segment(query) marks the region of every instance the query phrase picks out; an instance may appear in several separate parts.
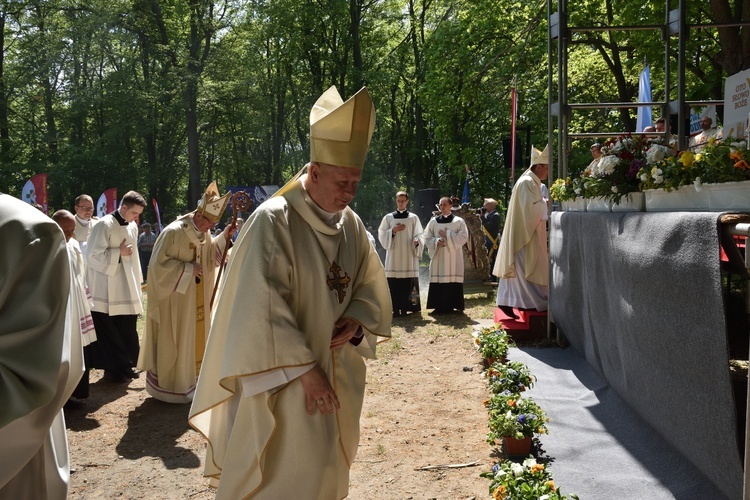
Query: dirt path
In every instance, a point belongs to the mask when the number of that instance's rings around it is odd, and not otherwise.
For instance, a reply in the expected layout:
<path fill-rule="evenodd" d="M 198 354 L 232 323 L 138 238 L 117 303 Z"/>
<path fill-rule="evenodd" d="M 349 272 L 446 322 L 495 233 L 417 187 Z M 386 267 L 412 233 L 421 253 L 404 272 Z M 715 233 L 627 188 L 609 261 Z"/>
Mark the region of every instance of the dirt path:
<path fill-rule="evenodd" d="M 362 430 L 359 452 L 351 473 L 350 499 L 451 499 L 488 498 L 486 481 L 477 475 L 492 465 L 492 448 L 485 442 L 487 415 L 481 403 L 486 397 L 485 385 L 480 376 L 480 361 L 471 344 L 470 333 L 476 322 L 468 318 L 486 315 L 486 301 L 480 300 L 478 309 L 467 309 L 467 316 L 442 316 L 434 318 L 423 311 L 422 316 L 395 320 L 393 340 L 383 345 L 378 359 L 369 361 L 368 386 L 361 422 Z M 201 499 L 214 497 L 203 476 L 204 440 L 186 424 L 189 405 L 169 405 L 146 396 L 143 374 L 127 386 L 113 384 L 101 380 L 101 371 L 93 371 L 90 397 L 85 409 L 66 412 L 72 472 L 69 499 L 94 498 Z M 421 466 L 478 463 L 470 467 L 418 471 Z"/>

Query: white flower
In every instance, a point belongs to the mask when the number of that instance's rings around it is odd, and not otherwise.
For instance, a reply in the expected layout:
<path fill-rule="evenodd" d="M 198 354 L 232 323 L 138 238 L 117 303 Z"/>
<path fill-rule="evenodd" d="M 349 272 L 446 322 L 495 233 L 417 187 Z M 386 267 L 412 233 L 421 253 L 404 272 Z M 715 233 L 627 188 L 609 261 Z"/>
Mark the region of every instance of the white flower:
<path fill-rule="evenodd" d="M 525 460 L 524 459 L 523 465 L 525 468 L 529 469 L 534 465 L 538 464 L 537 463 L 535 459 L 530 457 Z"/>
<path fill-rule="evenodd" d="M 659 184 L 663 183 L 664 179 L 665 178 L 661 175 L 657 175 L 659 176 L 655 176 L 654 181 L 655 184 Z"/>
<path fill-rule="evenodd" d="M 524 474 L 524 470 L 522 465 L 515 462 L 511 464 L 511 471 L 513 472 L 514 476 L 519 477 Z"/>
<path fill-rule="evenodd" d="M 618 193 L 619 191 L 617 186 L 613 186 L 612 185 L 611 190 L 613 193 Z"/>
<path fill-rule="evenodd" d="M 574 191 L 577 195 L 580 195 L 581 193 L 581 188 L 579 187 L 577 188 L 575 188 Z"/>
<path fill-rule="evenodd" d="M 646 182 L 648 179 L 648 174 L 646 173 L 642 173 L 640 177 L 641 181 Z"/>
<path fill-rule="evenodd" d="M 617 164 L 619 160 L 616 156 L 609 155 L 601 158 L 597 165 L 598 175 L 607 175 L 613 173 Z"/>
<path fill-rule="evenodd" d="M 657 144 L 653 144 L 646 153 L 646 160 L 649 165 L 653 165 L 661 161 L 671 153 L 671 150 L 667 147 Z"/>

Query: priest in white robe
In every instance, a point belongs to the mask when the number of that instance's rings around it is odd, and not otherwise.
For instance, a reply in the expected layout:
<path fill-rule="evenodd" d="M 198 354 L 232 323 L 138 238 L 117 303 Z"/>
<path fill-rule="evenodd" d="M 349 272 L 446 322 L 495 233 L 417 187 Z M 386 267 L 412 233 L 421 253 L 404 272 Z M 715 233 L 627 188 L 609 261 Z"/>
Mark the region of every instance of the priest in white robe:
<path fill-rule="evenodd" d="M 102 218 L 92 229 L 87 246 L 87 280 L 93 300 L 92 316 L 97 334 L 97 341 L 86 348 L 86 365 L 90 368 L 104 369 L 104 379 L 116 383 L 124 383 L 138 376 L 133 369 L 137 362 L 140 348 L 137 329 L 137 316 L 143 312 L 141 287 L 142 277 L 137 247 L 138 226 L 135 221 L 144 210 L 146 203 L 142 196 L 134 191 L 129 191 L 123 197 L 118 209 Z"/>
<path fill-rule="evenodd" d="M 422 309 L 419 293 L 419 262 L 424 248 L 421 238 L 423 228 L 418 216 L 408 211 L 409 197 L 405 191 L 399 191 L 396 195 L 397 210 L 384 216 L 378 230 L 378 238 L 381 244 L 386 251 L 385 264 L 385 270 L 390 292 L 393 312 L 394 316 L 405 315 L 409 312 L 418 312 Z"/>
<path fill-rule="evenodd" d="M 76 225 L 75 215 L 66 210 L 58 210 L 53 214 L 52 218 L 61 228 L 65 237 L 70 269 L 71 286 L 70 290 L 71 326 L 71 334 L 76 363 L 83 365 L 83 349 L 96 340 L 96 334 L 91 313 L 92 302 L 90 292 L 85 281 L 85 269 L 82 253 L 78 242 L 74 236 Z M 89 398 L 89 369 L 83 366 L 83 375 L 74 390 L 71 397 L 65 405 L 65 411 L 84 407 L 81 400 Z"/>
<path fill-rule="evenodd" d="M 0 402 L 0 499 L 43 499 L 64 500 L 67 494 L 69 474 L 69 461 L 64 419 L 62 408 L 81 375 L 80 343 L 72 345 L 74 339 L 71 335 L 70 267 L 63 233 L 53 221 L 30 205 L 8 195 L 0 194 L 0 238 L 3 242 L 3 257 L 0 261 Z"/>
<path fill-rule="evenodd" d="M 359 217 L 348 206 L 356 194 L 376 115 L 368 92 L 364 88 L 344 103 L 333 86 L 318 99 L 311 113 L 311 159 L 305 175 L 297 176 L 252 213 L 237 239 L 217 301 L 207 348 L 188 422 L 208 439 L 205 475 L 214 479 L 219 499 L 255 498 L 264 499 L 297 498 L 331 500 L 347 498 L 350 468 L 355 459 L 359 440 L 359 422 L 365 387 L 366 366 L 363 358 L 374 358 L 377 339 L 390 337 L 391 307 L 384 270 Z"/>
<path fill-rule="evenodd" d="M 512 308 L 530 309 L 540 311 L 547 311 L 549 272 L 549 260 L 547 246 L 547 232 L 546 225 L 548 204 L 542 193 L 541 181 L 547 178 L 549 167 L 549 150 L 540 151 L 532 146 L 531 159 L 531 166 L 520 176 L 513 189 L 509 203 L 506 221 L 501 240 L 499 254 L 492 273 L 499 278 L 497 297 L 497 305 L 509 319 L 519 319 Z"/>
<path fill-rule="evenodd" d="M 75 225 L 74 238 L 78 241 L 85 264 L 86 254 L 86 247 L 89 236 L 94 225 L 98 222 L 98 218 L 93 215 L 95 212 L 95 205 L 90 195 L 82 194 L 75 198 L 74 208 L 75 214 Z"/>
<path fill-rule="evenodd" d="M 192 401 L 198 375 L 202 361 L 211 321 L 210 301 L 224 250 L 235 229 L 229 224 L 219 236 L 212 236 L 211 231 L 222 217 L 231 193 L 221 196 L 214 181 L 206 190 L 195 211 L 180 217 L 165 228 L 157 238 L 148 269 L 148 308 L 145 331 L 137 367 L 146 372 L 146 390 L 154 398 L 170 403 L 188 403 Z"/>
<path fill-rule="evenodd" d="M 464 307 L 463 283 L 464 279 L 464 263 L 463 246 L 467 243 L 469 235 L 467 227 L 464 220 L 452 213 L 452 203 L 450 198 L 444 197 L 439 200 L 438 208 L 441 214 L 431 219 L 428 223 L 423 234 L 423 240 L 430 259 L 430 284 L 428 292 L 427 309 L 434 309 L 433 314 L 442 314 L 449 313 L 454 310 L 463 311 Z"/>

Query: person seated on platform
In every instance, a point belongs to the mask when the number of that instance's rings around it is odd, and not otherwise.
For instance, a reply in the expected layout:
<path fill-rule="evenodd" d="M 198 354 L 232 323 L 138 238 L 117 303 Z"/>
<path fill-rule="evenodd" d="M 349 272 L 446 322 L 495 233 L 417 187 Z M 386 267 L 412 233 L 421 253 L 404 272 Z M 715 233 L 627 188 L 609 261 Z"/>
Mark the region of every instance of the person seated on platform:
<path fill-rule="evenodd" d="M 584 172 L 587 175 L 592 175 L 593 167 L 597 164 L 601 157 L 601 147 L 600 143 L 595 143 L 590 147 L 590 151 L 592 156 L 592 160 L 586 168 Z"/>
<path fill-rule="evenodd" d="M 419 312 L 421 308 L 421 303 L 419 299 L 419 261 L 424 248 L 420 238 L 423 230 L 419 217 L 415 214 L 408 211 L 409 197 L 405 191 L 398 191 L 396 195 L 397 210 L 384 216 L 378 230 L 378 237 L 381 244 L 386 249 L 385 270 L 390 292 L 394 317 L 405 315 L 409 312 Z"/>
<path fill-rule="evenodd" d="M 693 137 L 691 137 L 689 146 L 695 153 L 699 152 L 708 144 L 711 139 L 721 139 L 722 135 L 722 130 L 713 126 L 713 119 L 710 117 L 705 110 L 701 115 L 700 120 L 701 131 Z"/>
<path fill-rule="evenodd" d="M 440 215 L 431 219 L 428 223 L 422 238 L 430 258 L 430 282 L 427 303 L 427 308 L 434 308 L 433 314 L 440 314 L 449 313 L 455 310 L 464 311 L 464 303 L 463 287 L 464 275 L 464 264 L 463 247 L 468 241 L 468 231 L 465 221 L 451 212 L 452 202 L 450 198 L 444 196 L 439 202 Z"/>
<path fill-rule="evenodd" d="M 659 139 L 663 139 L 663 135 L 666 131 L 666 124 L 667 122 L 664 117 L 661 117 L 656 120 L 655 125 L 655 130 Z M 672 133 L 671 126 L 670 124 L 670 130 L 666 134 L 666 140 L 662 140 L 662 144 L 665 144 L 671 148 L 675 149 L 677 144 L 677 139 Z"/>
<path fill-rule="evenodd" d="M 531 166 L 519 178 L 512 191 L 498 256 L 492 273 L 499 278 L 497 298 L 497 304 L 504 314 L 512 319 L 519 319 L 512 308 L 543 310 L 547 309 L 549 269 L 546 223 L 548 212 L 547 200 L 543 197 L 541 188 L 542 180 L 547 179 L 549 168 L 549 146 L 541 152 L 532 146 L 531 157 Z"/>

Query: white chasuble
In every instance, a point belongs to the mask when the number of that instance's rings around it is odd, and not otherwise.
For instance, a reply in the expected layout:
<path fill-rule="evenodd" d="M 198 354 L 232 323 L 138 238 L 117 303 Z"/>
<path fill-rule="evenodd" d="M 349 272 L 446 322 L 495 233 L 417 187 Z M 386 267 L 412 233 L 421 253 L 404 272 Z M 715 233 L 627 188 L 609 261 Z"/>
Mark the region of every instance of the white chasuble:
<path fill-rule="evenodd" d="M 148 308 L 145 331 L 137 367 L 147 372 L 146 389 L 150 395 L 163 401 L 174 403 L 191 402 L 209 331 L 211 316 L 209 306 L 220 260 L 226 244 L 226 239 L 222 234 L 216 237 L 196 231 L 189 214 L 170 223 L 157 238 L 149 265 L 148 288 Z M 202 266 L 202 276 L 199 284 L 193 275 L 194 260 Z"/>
<path fill-rule="evenodd" d="M 547 210 L 547 206 L 542 197 L 540 189 L 541 180 L 528 168 L 514 186 L 509 204 L 508 213 L 500 244 L 499 254 L 493 270 L 493 275 L 503 279 L 516 278 L 515 258 L 517 252 L 524 251 L 525 276 L 521 277 L 532 283 L 543 286 L 547 286 L 549 281 L 549 262 L 547 248 L 546 224 L 543 217 Z"/>
<path fill-rule="evenodd" d="M 358 216 L 347 207 L 336 225 L 328 227 L 310 207 L 300 178 L 289 191 L 262 204 L 248 219 L 233 251 L 215 309 L 208 345 L 188 422 L 208 438 L 205 475 L 219 480 L 218 498 L 304 498 L 326 500 L 346 498 L 348 491 L 349 469 L 355 457 L 359 439 L 359 421 L 364 392 L 366 367 L 362 357 L 374 357 L 377 337 L 390 337 L 391 307 L 385 272 Z M 327 374 L 342 406 L 334 415 L 307 414 L 304 388 L 298 377 L 256 394 L 243 394 L 243 386 L 257 386 L 256 379 L 284 380 L 284 373 L 296 377 L 317 363 Z M 364 337 L 357 347 L 351 342 L 333 352 L 329 347 L 336 320 L 350 317 L 363 327 Z"/>

